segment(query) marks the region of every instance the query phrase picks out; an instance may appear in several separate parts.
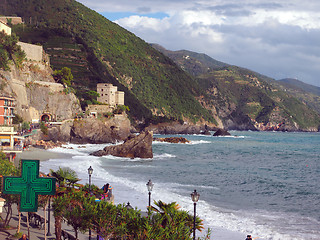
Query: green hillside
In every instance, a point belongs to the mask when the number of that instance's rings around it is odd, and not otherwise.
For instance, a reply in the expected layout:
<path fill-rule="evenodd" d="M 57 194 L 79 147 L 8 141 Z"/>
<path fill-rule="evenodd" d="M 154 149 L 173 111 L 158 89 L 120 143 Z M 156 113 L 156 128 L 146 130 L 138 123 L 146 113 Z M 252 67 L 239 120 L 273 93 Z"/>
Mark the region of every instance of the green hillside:
<path fill-rule="evenodd" d="M 314 85 L 307 84 L 295 79 L 281 79 L 283 80 L 278 80 L 277 82 L 282 90 L 287 92 L 294 96 L 302 102 L 304 103 L 316 111 L 320 114 L 320 87 L 312 86 Z"/>
<path fill-rule="evenodd" d="M 230 66 L 231 65 L 213 59 L 207 55 L 194 52 L 186 50 L 174 51 L 170 51 L 157 44 L 151 44 L 151 46 L 165 54 L 165 55 L 169 57 L 179 66 L 184 70 L 193 76 L 197 76 L 203 74 L 205 74 L 217 69 Z"/>
<path fill-rule="evenodd" d="M 223 120 L 226 126 L 238 128 L 243 124 L 245 128 L 254 129 L 252 122 L 268 124 L 266 123 L 285 124 L 285 129 L 295 128 L 295 123 L 299 125 L 300 129 L 307 130 L 311 128 L 318 129 L 320 124 L 320 115 L 315 112 L 316 108 L 311 108 L 299 100 L 290 91 L 283 91 L 278 82 L 272 79 L 244 68 L 233 66 L 219 62 L 213 59 L 204 58 L 202 54 L 193 53 L 188 51 L 169 51 L 156 45 L 156 48 L 174 60 L 181 67 L 191 74 L 195 74 L 197 81 L 201 87 L 206 93 L 203 97 L 203 105 L 210 109 L 215 108 L 218 114 Z M 194 71 L 194 69 L 201 69 L 204 71 Z M 217 62 L 219 64 L 212 65 Z"/>
<path fill-rule="evenodd" d="M 257 124 L 268 124 L 281 126 L 281 130 L 312 130 L 319 129 L 320 123 L 320 115 L 288 92 L 281 90 L 275 80 L 246 69 L 228 65 L 213 59 L 206 55 L 183 50 L 174 52 L 165 49 L 157 45 L 151 45 L 92 10 L 73 0 L 11 0 L 5 2 L 0 8 L 0 14 L 21 16 L 26 24 L 13 26 L 13 31 L 19 36 L 22 41 L 42 44 L 49 55 L 53 68 L 58 69 L 65 67 L 71 68 L 74 76 L 73 86 L 84 107 L 90 97 L 86 92 L 96 89 L 96 84 L 103 82 L 115 84 L 120 90 L 125 92 L 125 105 L 129 105 L 131 118 L 137 122 L 164 121 L 173 120 L 198 122 L 199 120 L 216 124 L 219 119 L 230 129 L 254 129 Z"/>
<path fill-rule="evenodd" d="M 73 86 L 81 100 L 86 98 L 85 92 L 89 90 L 95 90 L 96 83 L 103 82 L 109 82 L 117 85 L 119 90 L 125 91 L 125 104 L 129 106 L 132 117 L 138 119 L 150 119 L 154 116 L 180 120 L 187 119 L 194 121 L 202 119 L 213 122 L 215 121 L 210 112 L 201 106 L 195 97 L 201 94 L 201 90 L 191 77 L 183 71 L 170 59 L 133 34 L 113 23 L 94 11 L 73 0 L 11 0 L 6 3 L 5 11 L 1 15 L 15 15 L 20 16 L 25 20 L 26 26 L 17 26 L 13 28 L 22 41 L 42 44 L 50 55 L 52 67 L 59 69 L 63 66 L 70 67 L 75 77 Z"/>
<path fill-rule="evenodd" d="M 288 78 L 284 79 L 278 80 L 279 83 L 285 87 L 289 88 L 293 90 L 302 91 L 314 94 L 315 95 L 320 96 L 320 87 L 318 87 L 308 84 L 305 83 L 296 79 Z"/>

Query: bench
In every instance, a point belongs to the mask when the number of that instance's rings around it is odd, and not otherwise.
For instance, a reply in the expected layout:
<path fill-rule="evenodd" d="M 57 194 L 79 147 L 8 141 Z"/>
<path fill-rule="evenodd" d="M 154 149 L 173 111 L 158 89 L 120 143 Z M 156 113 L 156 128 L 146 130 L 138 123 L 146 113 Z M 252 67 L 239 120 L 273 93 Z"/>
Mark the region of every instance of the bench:
<path fill-rule="evenodd" d="M 29 222 L 34 224 L 34 225 L 40 229 L 44 229 L 45 223 L 47 223 L 48 221 L 45 222 L 45 221 L 44 217 L 43 217 L 36 213 L 32 212 L 28 212 L 28 214 Z"/>
<path fill-rule="evenodd" d="M 61 236 L 62 236 L 64 240 L 77 240 L 73 235 L 64 230 L 61 230 Z"/>

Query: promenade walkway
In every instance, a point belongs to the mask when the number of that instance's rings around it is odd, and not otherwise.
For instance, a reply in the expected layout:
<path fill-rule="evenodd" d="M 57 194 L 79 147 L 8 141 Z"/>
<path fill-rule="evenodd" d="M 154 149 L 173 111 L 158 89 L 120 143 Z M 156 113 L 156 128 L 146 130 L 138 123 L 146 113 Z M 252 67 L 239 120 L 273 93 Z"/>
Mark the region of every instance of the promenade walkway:
<path fill-rule="evenodd" d="M 17 230 L 18 222 L 18 214 L 16 206 L 15 207 L 14 205 L 13 210 L 12 218 L 10 222 L 10 229 L 6 229 L 4 230 L 0 229 L 0 240 L 18 240 L 14 236 Z M 40 229 L 32 224 L 30 224 L 30 236 L 29 240 L 45 240 L 44 231 L 44 229 Z M 28 235 L 27 224 L 27 213 L 22 213 L 21 223 L 21 227 L 20 232 L 24 233 Z M 47 240 L 55 240 L 54 223 L 54 218 L 51 210 L 50 225 L 50 231 L 51 235 L 46 237 Z M 71 227 L 64 223 L 62 223 L 62 229 L 63 229 L 72 235 L 75 236 L 74 232 Z M 89 238 L 89 233 L 83 234 L 79 232 L 78 235 L 78 239 L 81 240 L 88 240 Z M 39 208 L 37 214 L 41 215 L 39 216 L 44 216 L 44 213 L 41 208 Z M 4 212 L 0 214 L 3 219 L 5 218 L 6 214 L 5 209 Z M 96 236 L 94 232 L 92 232 L 92 240 L 96 240 Z M 47 226 L 47 230 L 46 235 L 48 232 L 48 228 Z"/>

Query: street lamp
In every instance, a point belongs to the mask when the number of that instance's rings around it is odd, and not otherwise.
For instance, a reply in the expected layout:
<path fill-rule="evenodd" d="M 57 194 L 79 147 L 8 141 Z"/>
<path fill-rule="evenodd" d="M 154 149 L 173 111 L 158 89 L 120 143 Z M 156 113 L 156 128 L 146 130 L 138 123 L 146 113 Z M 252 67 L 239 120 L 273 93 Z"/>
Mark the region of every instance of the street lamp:
<path fill-rule="evenodd" d="M 154 185 L 150 179 L 146 185 L 149 193 L 149 208 L 151 205 L 151 192 L 153 188 Z"/>
<path fill-rule="evenodd" d="M 195 189 L 194 192 L 191 193 L 191 198 L 194 203 L 194 219 L 193 234 L 193 239 L 195 240 L 196 238 L 195 239 L 196 223 L 196 204 L 199 199 L 200 195 L 198 192 L 197 193 Z"/>
<path fill-rule="evenodd" d="M 127 210 L 132 209 L 134 208 L 130 205 L 129 201 L 125 207 L 127 208 L 125 209 L 129 209 Z"/>
<path fill-rule="evenodd" d="M 91 197 L 91 176 L 93 172 L 93 168 L 91 166 L 88 168 L 89 182 L 89 191 Z M 91 229 L 89 229 L 89 240 L 91 240 Z"/>
<path fill-rule="evenodd" d="M 93 168 L 91 166 L 88 168 L 89 182 L 89 191 L 91 194 L 91 176 L 93 172 Z"/>
<path fill-rule="evenodd" d="M 50 201 L 51 203 L 50 199 L 51 201 L 51 197 L 49 197 L 48 213 L 48 227 L 47 236 L 51 236 L 50 229 L 50 220 L 51 210 L 51 206 Z"/>

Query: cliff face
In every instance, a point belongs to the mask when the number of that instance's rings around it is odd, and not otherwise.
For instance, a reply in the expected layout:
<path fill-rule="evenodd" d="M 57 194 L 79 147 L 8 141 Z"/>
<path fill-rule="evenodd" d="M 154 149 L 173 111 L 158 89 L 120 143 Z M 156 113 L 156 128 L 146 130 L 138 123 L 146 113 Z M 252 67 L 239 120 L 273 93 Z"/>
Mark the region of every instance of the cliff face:
<path fill-rule="evenodd" d="M 75 95 L 72 93 L 68 93 L 68 89 L 65 89 L 63 85 L 54 82 L 54 80 L 51 75 L 52 71 L 51 68 L 44 63 L 38 62 L 26 61 L 21 70 L 12 65 L 10 71 L 6 71 L 0 70 L 0 94 L 15 97 L 15 113 L 21 116 L 26 121 L 39 120 L 43 114 L 49 115 L 52 120 L 60 121 L 61 120 L 73 118 L 78 113 L 82 112 L 79 102 Z"/>
<path fill-rule="evenodd" d="M 124 113 L 123 115 L 116 115 L 107 121 L 103 121 L 95 118 L 90 118 L 78 120 L 75 120 L 70 130 L 70 142 L 79 144 L 86 143 L 114 143 L 117 141 L 123 141 L 129 136 L 130 132 L 130 121 Z"/>

